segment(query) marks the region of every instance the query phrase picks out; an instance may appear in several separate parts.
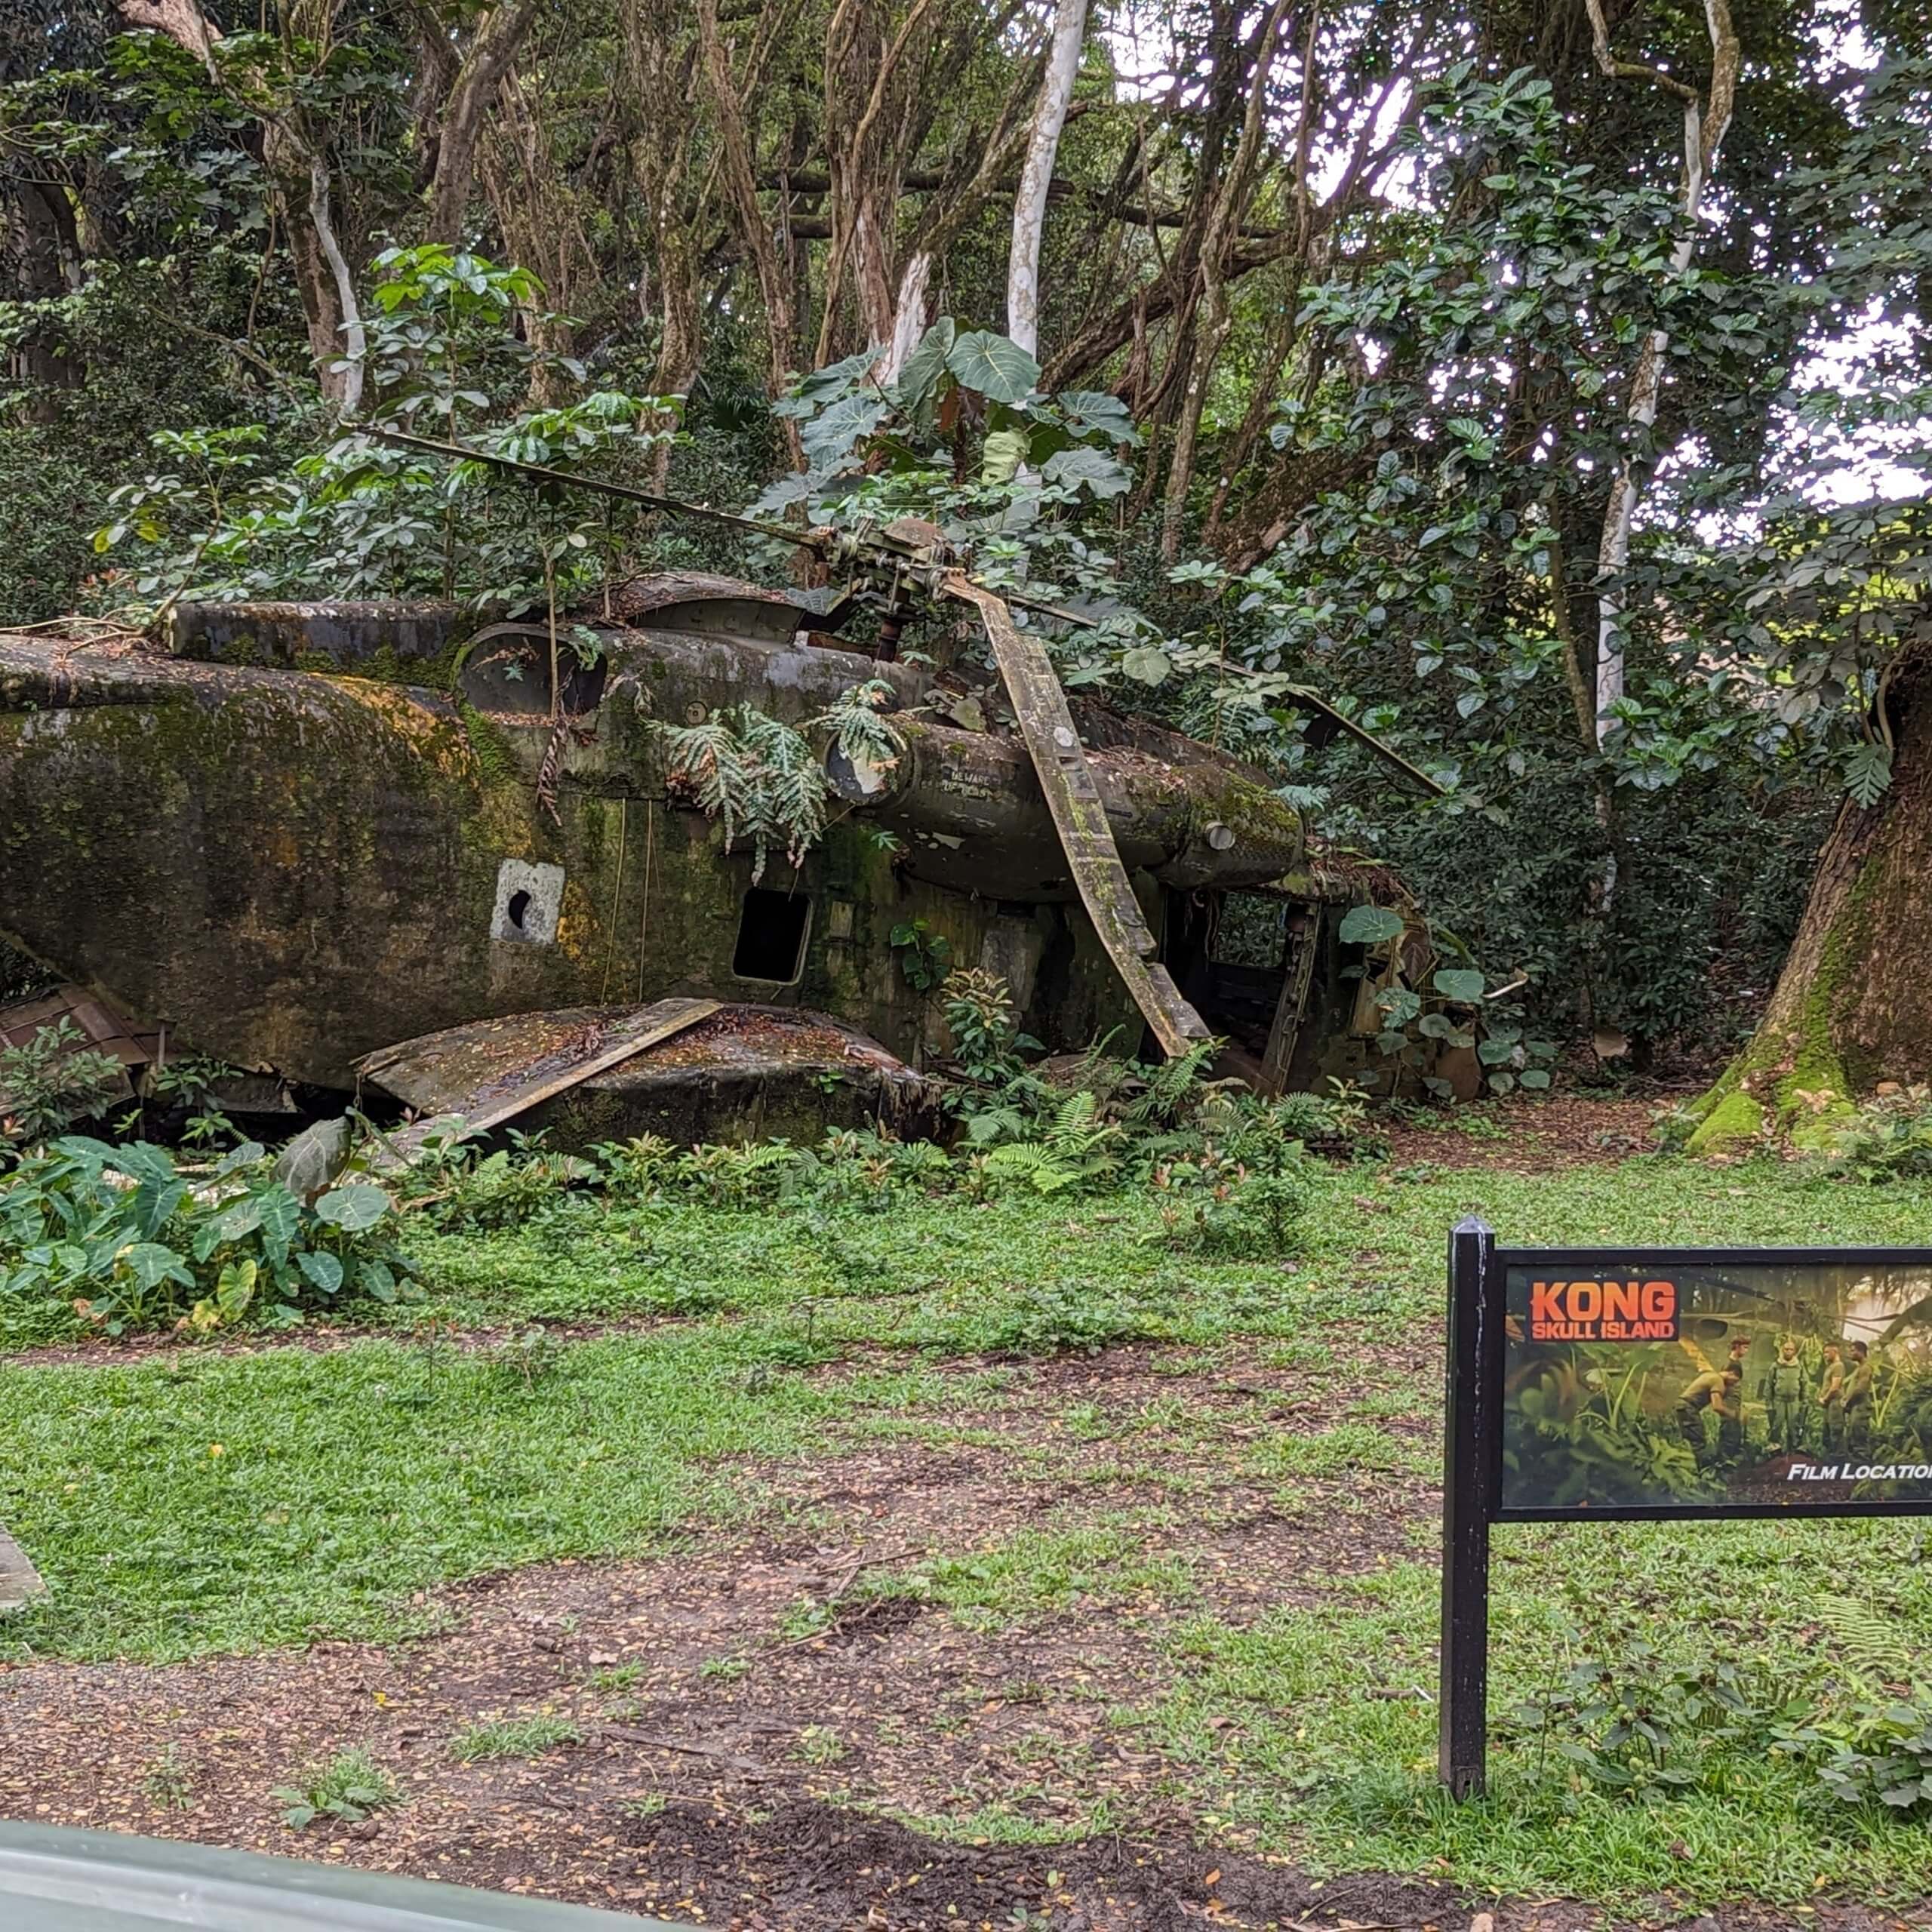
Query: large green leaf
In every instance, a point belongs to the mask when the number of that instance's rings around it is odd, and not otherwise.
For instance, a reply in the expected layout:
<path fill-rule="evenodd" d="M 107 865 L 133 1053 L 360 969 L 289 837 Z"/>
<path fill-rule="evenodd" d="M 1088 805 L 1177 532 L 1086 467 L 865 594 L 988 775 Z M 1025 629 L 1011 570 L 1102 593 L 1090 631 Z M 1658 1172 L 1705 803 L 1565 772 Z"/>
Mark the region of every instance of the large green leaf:
<path fill-rule="evenodd" d="M 1153 688 L 1164 683 L 1174 671 L 1173 660 L 1166 651 L 1156 645 L 1141 645 L 1124 652 L 1120 664 L 1124 674 L 1138 682 Z"/>
<path fill-rule="evenodd" d="M 254 1198 L 260 1204 L 261 1217 L 260 1229 L 263 1247 L 272 1263 L 278 1268 L 286 1264 L 293 1237 L 300 1220 L 300 1204 L 288 1188 L 276 1183 L 257 1191 Z"/>
<path fill-rule="evenodd" d="M 392 1204 L 389 1195 L 380 1188 L 367 1183 L 352 1183 L 321 1195 L 313 1205 L 316 1217 L 351 1235 L 362 1232 L 375 1226 L 389 1211 Z"/>
<path fill-rule="evenodd" d="M 1390 987 L 1377 994 L 1375 1004 L 1385 1016 L 1387 1026 L 1399 1028 L 1417 1019 L 1422 1011 L 1422 996 L 1409 989 Z"/>
<path fill-rule="evenodd" d="M 875 346 L 862 350 L 835 363 L 806 374 L 796 385 L 795 392 L 801 399 L 818 399 L 833 395 L 861 377 L 878 360 L 881 351 Z"/>
<path fill-rule="evenodd" d="M 895 386 L 896 397 L 901 407 L 909 411 L 917 410 L 934 392 L 946 370 L 948 356 L 957 339 L 957 326 L 951 316 L 941 316 L 930 326 L 903 364 Z"/>
<path fill-rule="evenodd" d="M 218 1217 L 215 1226 L 220 1241 L 236 1241 L 260 1228 L 263 1218 L 263 1207 L 260 1197 L 247 1195 L 223 1210 Z"/>
<path fill-rule="evenodd" d="M 1463 1004 L 1472 1004 L 1481 999 L 1486 989 L 1486 977 L 1479 971 L 1450 968 L 1439 971 L 1433 977 L 1433 986 L 1448 1000 Z"/>
<path fill-rule="evenodd" d="M 257 1280 L 257 1265 L 253 1259 L 243 1259 L 231 1263 L 223 1269 L 218 1280 L 215 1300 L 223 1316 L 232 1321 L 245 1312 L 254 1298 Z"/>
<path fill-rule="evenodd" d="M 275 1178 L 294 1195 L 303 1200 L 311 1199 L 327 1188 L 342 1171 L 347 1161 L 351 1139 L 350 1124 L 346 1116 L 317 1122 L 291 1140 L 278 1158 L 273 1170 Z"/>
<path fill-rule="evenodd" d="M 807 456 L 817 468 L 828 466 L 847 457 L 855 444 L 871 434 L 884 417 L 888 406 L 881 396 L 862 394 L 845 397 L 835 402 L 801 429 L 801 444 Z"/>
<path fill-rule="evenodd" d="M 1373 945 L 1399 937 L 1404 931 L 1406 923 L 1400 914 L 1386 908 L 1366 905 L 1352 908 L 1340 922 L 1338 935 L 1343 943 Z"/>
<path fill-rule="evenodd" d="M 316 1288 L 325 1295 L 333 1295 L 340 1288 L 343 1278 L 343 1264 L 337 1257 L 325 1251 L 306 1251 L 297 1253 L 294 1258 L 302 1272 Z"/>
<path fill-rule="evenodd" d="M 159 1232 L 186 1198 L 189 1192 L 186 1183 L 171 1178 L 164 1183 L 152 1179 L 143 1180 L 134 1195 L 134 1218 L 143 1238 L 152 1238 Z"/>
<path fill-rule="evenodd" d="M 177 1170 L 174 1158 L 166 1150 L 149 1143 L 135 1142 L 113 1148 L 107 1164 L 133 1180 L 164 1187 L 174 1179 Z"/>
<path fill-rule="evenodd" d="M 1047 481 L 1064 486 L 1086 488 L 1095 498 L 1106 500 L 1126 493 L 1132 478 L 1124 464 L 1102 451 L 1076 445 L 1048 457 L 1041 472 Z"/>
<path fill-rule="evenodd" d="M 1039 365 L 1032 355 L 1007 337 L 983 330 L 958 337 L 946 354 L 946 366 L 961 386 L 1000 403 L 1015 406 L 1033 392 L 1039 379 Z"/>
<path fill-rule="evenodd" d="M 982 481 L 992 485 L 1011 481 L 1025 459 L 1028 447 L 1024 432 L 1011 427 L 992 431 L 986 436 L 983 447 L 980 473 Z"/>
<path fill-rule="evenodd" d="M 122 1251 L 118 1258 L 142 1291 L 152 1291 L 163 1280 L 171 1279 L 184 1286 L 192 1286 L 192 1278 L 185 1266 L 183 1257 L 167 1246 L 150 1242 L 137 1242 Z"/>
<path fill-rule="evenodd" d="M 1138 444 L 1142 439 L 1126 404 L 1119 398 L 1108 392 L 1075 391 L 1061 392 L 1054 398 L 1061 410 L 1081 427 L 1099 432 L 1118 443 Z"/>

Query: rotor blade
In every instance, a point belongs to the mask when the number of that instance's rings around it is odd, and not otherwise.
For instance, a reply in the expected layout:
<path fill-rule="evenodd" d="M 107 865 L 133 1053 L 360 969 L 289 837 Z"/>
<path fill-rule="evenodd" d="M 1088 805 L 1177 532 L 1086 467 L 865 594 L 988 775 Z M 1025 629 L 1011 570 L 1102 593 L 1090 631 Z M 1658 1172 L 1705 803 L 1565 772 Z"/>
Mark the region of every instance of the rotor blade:
<path fill-rule="evenodd" d="M 1077 890 L 1102 944 L 1168 1057 L 1179 1058 L 1211 1032 L 1156 957 L 1158 943 L 1146 922 L 1118 851 L 1093 773 L 1074 726 L 1064 692 L 1038 635 L 1018 630 L 1001 595 L 953 571 L 940 580 L 946 593 L 977 608 Z"/>
<path fill-rule="evenodd" d="M 1320 695 L 1303 687 L 1290 686 L 1283 694 L 1296 706 L 1318 712 L 1367 748 L 1381 757 L 1436 796 L 1447 796 L 1447 789 L 1380 739 L 1347 717 Z"/>
<path fill-rule="evenodd" d="M 1436 796 L 1447 796 L 1446 789 L 1376 736 L 1348 718 L 1318 694 L 1300 686 L 1288 686 L 1284 694 L 1298 706 L 1317 712 L 1334 721 L 1340 728 Z M 995 592 L 1010 605 L 1085 628 L 1098 629 L 1100 620 L 1071 608 L 1002 589 Z M 1223 672 L 1246 676 L 1256 675 L 1246 666 L 1229 663 L 1220 667 Z M 971 580 L 981 589 L 991 588 Z"/>
<path fill-rule="evenodd" d="M 470 446 L 365 423 L 349 423 L 344 428 L 394 446 L 494 466 L 541 481 L 594 492 L 666 512 L 701 518 L 762 534 L 792 545 L 814 549 L 823 547 L 816 534 L 694 504 L 628 485 L 573 474 L 551 467 L 488 452 Z"/>

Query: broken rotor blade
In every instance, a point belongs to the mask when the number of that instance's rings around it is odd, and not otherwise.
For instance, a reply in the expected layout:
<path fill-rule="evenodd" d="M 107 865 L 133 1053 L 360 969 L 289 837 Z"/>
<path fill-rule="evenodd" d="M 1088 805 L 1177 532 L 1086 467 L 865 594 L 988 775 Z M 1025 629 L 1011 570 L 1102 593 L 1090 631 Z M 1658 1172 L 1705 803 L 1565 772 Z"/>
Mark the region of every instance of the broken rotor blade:
<path fill-rule="evenodd" d="M 1303 687 L 1289 686 L 1282 694 L 1294 705 L 1319 713 L 1364 746 L 1372 751 L 1437 796 L 1447 796 L 1446 788 L 1417 767 L 1382 740 L 1354 721 L 1318 694 Z"/>
<path fill-rule="evenodd" d="M 977 608 L 1078 891 L 1100 941 L 1169 1058 L 1179 1057 L 1211 1033 L 1155 956 L 1158 944 L 1142 915 L 1058 678 L 1039 638 L 1019 631 L 1002 597 L 958 572 L 949 572 L 940 581 L 946 593 Z"/>
<path fill-rule="evenodd" d="M 344 429 L 397 447 L 490 466 L 557 486 L 585 490 L 669 512 L 691 515 L 731 525 L 814 551 L 825 547 L 817 534 L 692 503 L 631 486 L 573 474 L 549 466 L 491 453 L 455 441 L 431 438 L 368 423 L 352 422 L 343 424 Z"/>

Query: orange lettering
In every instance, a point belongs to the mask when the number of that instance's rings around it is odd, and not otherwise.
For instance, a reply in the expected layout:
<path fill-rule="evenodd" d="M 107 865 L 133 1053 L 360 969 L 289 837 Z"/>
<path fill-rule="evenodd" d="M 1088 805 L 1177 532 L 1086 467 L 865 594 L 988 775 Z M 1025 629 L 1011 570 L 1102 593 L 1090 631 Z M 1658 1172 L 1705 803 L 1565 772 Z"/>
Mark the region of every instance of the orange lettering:
<path fill-rule="evenodd" d="M 1566 1284 L 1537 1281 L 1533 1284 L 1531 1316 L 1533 1327 L 1537 1330 L 1563 1321 L 1564 1317 L 1559 1297 Z"/>
<path fill-rule="evenodd" d="M 1601 1292 L 1600 1284 L 1595 1281 L 1580 1281 L 1569 1284 L 1569 1311 L 1572 1318 L 1580 1324 L 1593 1324 L 1598 1320 L 1601 1308 Z"/>
<path fill-rule="evenodd" d="M 1638 1317 L 1638 1284 L 1635 1282 L 1604 1282 L 1603 1311 L 1606 1320 L 1635 1321 Z"/>
<path fill-rule="evenodd" d="M 1641 1294 L 1643 1316 L 1648 1321 L 1668 1321 L 1675 1317 L 1676 1311 L 1676 1295 L 1674 1281 L 1653 1281 L 1643 1283 Z"/>

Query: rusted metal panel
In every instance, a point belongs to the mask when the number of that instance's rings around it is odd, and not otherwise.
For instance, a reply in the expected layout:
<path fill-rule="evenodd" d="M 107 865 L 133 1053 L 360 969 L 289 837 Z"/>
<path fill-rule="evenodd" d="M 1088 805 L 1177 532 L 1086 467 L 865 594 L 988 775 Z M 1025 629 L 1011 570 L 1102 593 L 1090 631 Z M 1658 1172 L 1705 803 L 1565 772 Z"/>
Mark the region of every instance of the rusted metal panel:
<path fill-rule="evenodd" d="M 0 1048 L 29 1045 L 42 1032 L 67 1022 L 82 1036 L 73 1042 L 71 1051 L 103 1051 L 118 1061 L 123 1072 L 118 1088 L 104 1098 L 112 1101 L 131 1099 L 141 1072 L 158 1057 L 162 1045 L 158 1032 L 142 1029 L 98 995 L 84 987 L 67 983 L 42 995 L 0 1008 Z M 3 1111 L 7 1096 L 0 1088 L 0 1109 Z"/>
<path fill-rule="evenodd" d="M 494 1128 L 695 1024 L 718 1010 L 715 1000 L 686 998 L 659 1000 L 620 1017 L 571 1012 L 525 1014 L 473 1023 L 381 1051 L 358 1062 L 358 1071 L 411 1106 L 432 1115 L 458 1115 L 474 1132 Z M 420 1142 L 427 1130 L 426 1121 L 391 1139 L 397 1152 L 406 1154 Z"/>
<path fill-rule="evenodd" d="M 978 608 L 1077 888 L 1099 937 L 1166 1054 L 1177 1058 L 1211 1032 L 1155 957 L 1158 946 L 1136 899 L 1059 679 L 1039 640 L 1020 633 L 1004 601 L 957 572 L 943 580 L 950 594 Z"/>

